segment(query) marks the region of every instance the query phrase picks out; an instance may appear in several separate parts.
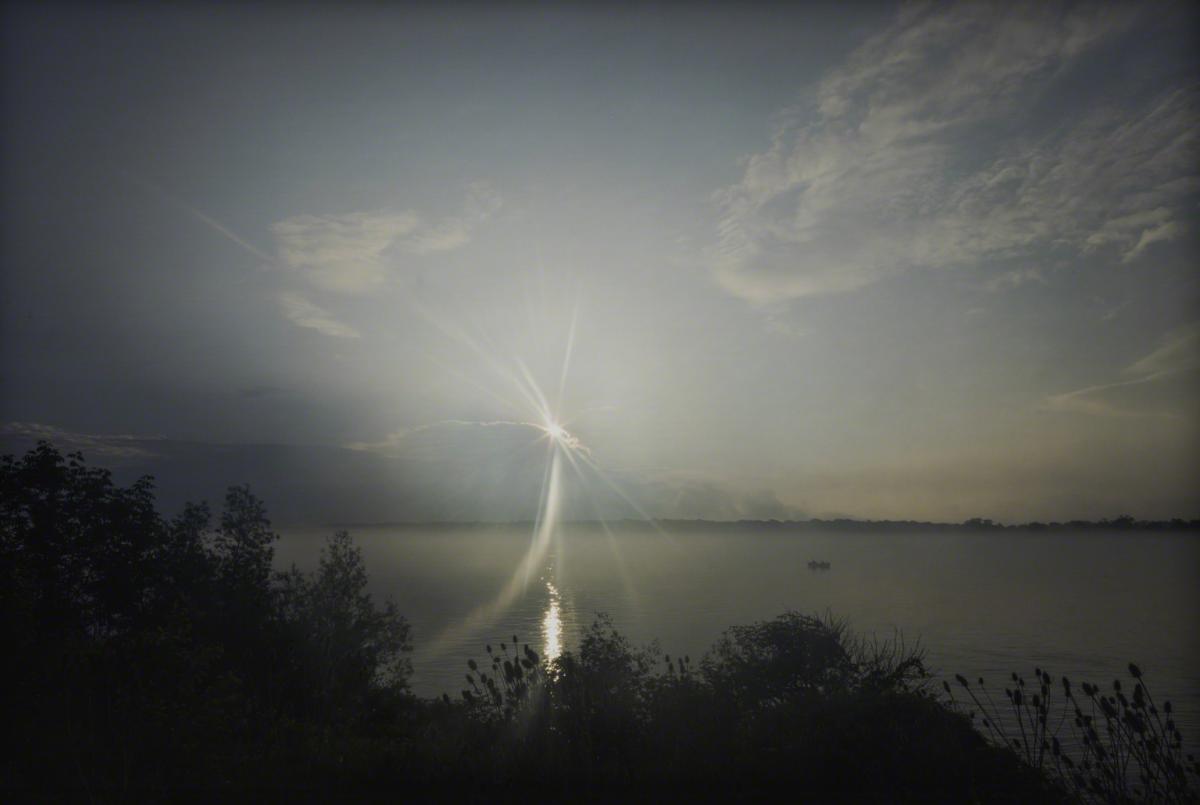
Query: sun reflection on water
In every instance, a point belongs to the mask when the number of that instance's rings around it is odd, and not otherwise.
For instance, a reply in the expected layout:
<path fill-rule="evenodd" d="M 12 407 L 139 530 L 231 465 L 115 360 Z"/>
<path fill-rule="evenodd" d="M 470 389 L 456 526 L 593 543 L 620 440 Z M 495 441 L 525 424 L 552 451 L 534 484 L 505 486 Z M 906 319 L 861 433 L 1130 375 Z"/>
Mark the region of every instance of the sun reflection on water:
<path fill-rule="evenodd" d="M 562 653 L 562 626 L 559 603 L 559 592 L 553 583 L 547 580 L 546 585 L 548 596 L 548 605 L 542 622 L 543 644 L 543 657 L 546 662 L 551 662 L 557 659 Z"/>
<path fill-rule="evenodd" d="M 620 557 L 591 485 L 598 482 L 619 498 L 666 539 L 672 539 L 602 468 L 589 447 L 566 428 L 570 421 L 560 416 L 573 351 L 578 305 L 572 309 L 556 398 L 548 396 L 524 362 L 518 357 L 507 363 L 488 351 L 487 347 L 464 330 L 416 305 L 413 310 L 483 361 L 490 373 L 518 394 L 513 398 L 487 385 L 472 381 L 511 411 L 524 411 L 531 418 L 494 423 L 532 428 L 531 444 L 545 440 L 545 470 L 529 548 L 509 580 L 491 600 L 478 605 L 460 620 L 452 623 L 433 639 L 424 652 L 426 657 L 437 657 L 498 620 L 529 592 L 529 587 L 553 547 L 561 546 L 564 509 L 568 501 L 563 489 L 569 472 L 591 499 L 593 513 L 610 537 L 609 543 L 619 561 Z M 547 580 L 548 604 L 542 619 L 544 658 L 548 663 L 562 655 L 563 632 L 559 590 Z"/>

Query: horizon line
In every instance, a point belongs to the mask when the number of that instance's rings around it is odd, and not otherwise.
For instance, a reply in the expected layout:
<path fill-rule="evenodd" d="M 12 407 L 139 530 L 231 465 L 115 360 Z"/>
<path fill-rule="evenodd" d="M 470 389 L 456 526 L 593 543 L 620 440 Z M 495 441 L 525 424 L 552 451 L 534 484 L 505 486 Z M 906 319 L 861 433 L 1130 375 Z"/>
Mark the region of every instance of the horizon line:
<path fill-rule="evenodd" d="M 759 518 L 742 518 L 734 520 L 722 520 L 702 518 L 661 518 L 575 519 L 562 521 L 562 525 L 602 526 L 613 524 L 651 526 L 658 524 L 670 524 L 717 526 L 763 526 L 773 528 L 801 526 L 851 526 L 886 527 L 893 526 L 916 527 L 961 528 L 984 530 L 1064 528 L 1107 528 L 1118 530 L 1168 528 L 1200 528 L 1200 519 L 1177 517 L 1166 519 L 1142 520 L 1126 514 L 1115 518 L 1095 520 L 1038 520 L 1015 523 L 1007 523 L 985 518 L 969 518 L 963 521 L 927 521 L 907 519 L 866 519 L 847 517 L 791 519 Z M 385 520 L 381 521 L 335 521 L 312 524 L 286 523 L 281 525 L 306 525 L 325 528 L 429 527 L 504 526 L 533 527 L 535 520 Z"/>

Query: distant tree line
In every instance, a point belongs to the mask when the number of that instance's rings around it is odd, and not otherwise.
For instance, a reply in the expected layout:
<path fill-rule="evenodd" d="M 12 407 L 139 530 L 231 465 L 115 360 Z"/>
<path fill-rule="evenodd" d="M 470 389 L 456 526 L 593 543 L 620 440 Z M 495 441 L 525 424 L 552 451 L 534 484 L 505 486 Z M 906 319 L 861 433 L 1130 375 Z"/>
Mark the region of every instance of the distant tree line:
<path fill-rule="evenodd" d="M 923 533 L 967 530 L 974 531 L 1139 531 L 1156 532 L 1167 531 L 1200 533 L 1200 520 L 1139 520 L 1127 514 L 1115 518 L 1092 521 L 1080 520 L 1003 524 L 987 518 L 970 518 L 960 523 L 930 522 L 910 520 L 862 520 L 849 518 L 793 520 L 756 520 L 720 521 L 671 519 L 653 521 L 659 526 L 673 530 L 696 530 L 718 531 L 731 529 L 772 531 L 913 532 Z M 623 521 L 627 523 L 636 523 L 640 521 Z"/>
<path fill-rule="evenodd" d="M 768 621 L 730 628 L 699 662 L 631 645 L 601 616 L 574 649 L 548 664 L 516 639 L 487 646 L 468 666 L 460 693 L 422 700 L 408 689 L 410 629 L 393 604 L 373 601 L 362 556 L 344 530 L 327 540 L 315 572 L 273 569 L 274 534 L 262 503 L 244 487 L 231 487 L 218 518 L 204 505 L 190 505 L 175 519 L 158 514 L 149 478 L 120 488 L 108 473 L 43 443 L 22 457 L 0 459 L 0 639 L 8 650 L 0 713 L 8 749 L 0 757 L 0 793 L 5 799 L 348 798 L 463 797 L 484 800 L 670 798 L 869 802 L 1066 802 L 1080 793 L 1005 745 L 990 744 L 954 706 L 935 694 L 922 653 L 899 642 L 864 641 L 833 618 L 789 613 Z"/>
<path fill-rule="evenodd" d="M 959 523 L 906 520 L 867 520 L 848 518 L 789 520 L 767 519 L 716 520 L 696 519 L 626 519 L 604 522 L 587 520 L 571 521 L 572 527 L 601 529 L 619 524 L 622 529 L 641 530 L 661 528 L 669 531 L 714 532 L 739 530 L 784 531 L 900 532 L 989 531 L 1104 531 L 1187 532 L 1200 534 L 1200 520 L 1175 518 L 1168 520 L 1139 520 L 1130 515 L 1122 515 L 1111 519 L 1058 521 L 1005 524 L 987 518 L 975 517 Z M 490 529 L 498 526 L 521 527 L 533 526 L 532 522 L 437 521 L 433 522 L 380 522 L 339 524 L 339 527 L 367 527 L 420 528 L 424 530 L 449 531 L 467 528 Z"/>

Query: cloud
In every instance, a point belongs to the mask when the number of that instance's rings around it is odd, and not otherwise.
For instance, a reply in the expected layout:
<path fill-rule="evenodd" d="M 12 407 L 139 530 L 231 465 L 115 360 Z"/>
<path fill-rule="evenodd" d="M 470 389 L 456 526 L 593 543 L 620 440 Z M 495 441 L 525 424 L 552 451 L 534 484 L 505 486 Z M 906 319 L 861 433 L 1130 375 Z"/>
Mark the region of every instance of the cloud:
<path fill-rule="evenodd" d="M 470 185 L 461 214 L 434 221 L 414 210 L 373 210 L 334 215 L 297 215 L 275 223 L 272 227 L 280 262 L 315 290 L 343 294 L 365 294 L 384 284 L 395 265 L 397 257 L 404 254 L 425 255 L 459 249 L 470 242 L 479 226 L 490 218 L 502 204 L 501 197 L 484 182 Z"/>
<path fill-rule="evenodd" d="M 1154 394 L 1149 401 L 1143 396 L 1130 398 L 1130 392 L 1144 392 L 1143 387 L 1156 385 L 1195 374 L 1200 368 L 1200 322 L 1194 322 L 1169 332 L 1156 349 L 1122 370 L 1123 379 L 1087 387 L 1048 397 L 1043 406 L 1048 410 L 1106 416 L 1137 417 L 1152 416 L 1176 416 L 1171 408 L 1164 409 Z"/>
<path fill-rule="evenodd" d="M 313 286 L 321 290 L 345 293 L 358 293 L 368 291 L 382 284 L 386 276 L 384 254 L 396 241 L 412 234 L 422 225 L 419 217 L 413 212 L 374 211 L 334 216 L 299 215 L 276 223 L 272 227 L 280 258 L 284 265 L 297 271 Z"/>
<path fill-rule="evenodd" d="M 544 436 L 544 430 L 532 424 L 510 420 L 479 421 L 459 420 L 444 420 L 438 422 L 420 425 L 391 432 L 379 440 L 370 442 L 353 442 L 346 445 L 347 449 L 395 455 L 407 449 L 419 449 L 420 444 L 440 437 L 430 434 L 447 433 L 459 434 L 458 438 L 464 438 L 467 444 L 472 444 L 478 429 L 493 428 L 507 430 L 518 438 L 527 441 Z"/>
<path fill-rule="evenodd" d="M 296 523 L 410 521 L 528 521 L 536 517 L 546 478 L 549 443 L 541 426 L 526 422 L 446 420 L 395 432 L 375 442 L 338 446 L 287 444 L 224 444 L 180 441 L 159 437 L 82 434 L 43 424 L 11 423 L 0 426 L 0 452 L 24 452 L 42 438 L 64 451 L 80 450 L 91 463 L 115 468 L 118 482 L 127 483 L 146 473 L 156 477 L 162 511 L 176 511 L 186 500 L 218 501 L 230 483 L 249 483 L 268 505 L 273 520 Z M 733 519 L 797 518 L 801 512 L 780 502 L 771 491 L 736 489 L 718 479 L 681 474 L 651 476 L 638 472 L 607 471 L 603 479 L 580 462 L 563 464 L 562 511 L 567 519 L 663 517 Z"/>
<path fill-rule="evenodd" d="M 1195 88 L 1169 89 L 1134 108 L 1114 108 L 1106 99 L 1044 121 L 1057 77 L 1066 73 L 1085 53 L 1129 28 L 1131 7 L 1013 7 L 971 3 L 953 7 L 921 6 L 903 10 L 888 29 L 864 43 L 814 89 L 805 104 L 783 114 L 767 150 L 744 159 L 741 181 L 715 194 L 721 217 L 710 261 L 717 281 L 732 294 L 759 303 L 852 290 L 914 267 L 950 267 L 1064 251 L 1073 256 L 1104 249 L 1132 261 L 1153 243 L 1177 236 L 1185 197 L 1200 188 L 1196 145 L 1197 95 Z"/>
<path fill-rule="evenodd" d="M 745 519 L 758 520 L 797 520 L 806 518 L 804 510 L 782 503 L 773 490 L 765 488 L 747 489 L 738 487 L 720 479 L 690 472 L 674 472 L 651 476 L 635 473 L 625 473 L 621 475 L 622 484 L 637 502 L 639 510 L 656 519 L 696 519 L 728 521 Z"/>
<path fill-rule="evenodd" d="M 1177 375 L 1200 368 L 1200 322 L 1194 322 L 1167 334 L 1159 347 L 1124 370 L 1126 374 L 1149 379 L 1157 379 Z"/>
<path fill-rule="evenodd" d="M 360 334 L 357 330 L 335 319 L 324 310 L 298 293 L 286 291 L 279 294 L 278 301 L 285 317 L 294 324 L 301 327 L 313 329 L 327 336 L 342 338 L 359 338 Z"/>
<path fill-rule="evenodd" d="M 1004 272 L 987 281 L 986 288 L 991 291 L 995 291 L 1008 288 L 1016 288 L 1029 283 L 1046 284 L 1047 280 L 1041 270 L 1032 267 L 1028 267 Z"/>
<path fill-rule="evenodd" d="M 420 449 L 425 445 L 444 437 L 440 434 L 453 433 L 473 450 L 475 440 L 485 438 L 480 429 L 494 429 L 506 432 L 513 445 L 522 447 L 535 442 L 545 443 L 549 432 L 546 426 L 538 423 L 512 420 L 493 420 L 487 421 L 465 420 L 444 420 L 437 422 L 395 431 L 374 442 L 353 442 L 346 445 L 347 449 L 397 455 L 407 450 Z M 592 452 L 579 438 L 564 429 L 556 437 L 560 444 L 572 451 L 590 457 Z"/>
<path fill-rule="evenodd" d="M 526 519 L 533 517 L 541 494 L 549 445 L 544 427 L 534 423 L 504 420 L 488 421 L 445 420 L 394 432 L 377 441 L 346 444 L 348 450 L 375 455 L 413 470 L 409 477 L 419 477 L 430 501 L 447 501 L 456 495 L 461 499 L 437 504 L 445 511 L 454 511 L 453 518 Z M 739 489 L 717 478 L 685 473 L 650 474 L 626 470 L 596 470 L 589 450 L 581 444 L 575 448 L 589 458 L 563 464 L 563 506 L 568 518 L 590 519 L 600 516 L 611 519 L 644 517 L 694 519 L 798 519 L 803 512 L 780 501 L 771 489 Z"/>
<path fill-rule="evenodd" d="M 1171 220 L 1162 223 L 1151 229 L 1146 229 L 1142 231 L 1136 244 L 1123 255 L 1122 262 L 1128 262 L 1141 255 L 1145 248 L 1156 242 L 1172 240 L 1184 230 L 1179 221 Z"/>
<path fill-rule="evenodd" d="M 151 447 L 160 439 L 142 436 L 107 434 L 90 434 L 68 431 L 52 425 L 24 422 L 10 422 L 0 426 L 0 434 L 6 442 L 19 445 L 26 449 L 38 441 L 46 440 L 65 451 L 84 451 L 111 459 L 153 458 L 158 454 Z"/>

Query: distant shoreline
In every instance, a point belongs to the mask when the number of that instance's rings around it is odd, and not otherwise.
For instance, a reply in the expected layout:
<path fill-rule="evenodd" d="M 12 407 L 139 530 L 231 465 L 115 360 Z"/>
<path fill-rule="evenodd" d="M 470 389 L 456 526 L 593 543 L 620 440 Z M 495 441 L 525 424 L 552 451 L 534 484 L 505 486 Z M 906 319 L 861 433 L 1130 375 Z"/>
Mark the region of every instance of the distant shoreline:
<path fill-rule="evenodd" d="M 960 523 L 899 520 L 860 520 L 848 518 L 795 520 L 732 520 L 670 519 L 570 520 L 562 524 L 575 527 L 656 529 L 718 532 L 727 530 L 776 532 L 799 531 L 887 532 L 894 533 L 929 531 L 1031 532 L 1200 532 L 1200 520 L 1137 520 L 1131 517 L 1119 517 L 1111 520 L 1087 521 L 1080 520 L 1005 524 L 979 518 L 974 518 Z M 336 522 L 317 524 L 323 528 L 418 528 L 444 530 L 477 528 L 520 527 L 531 528 L 536 524 L 532 521 L 383 521 L 379 522 Z"/>

